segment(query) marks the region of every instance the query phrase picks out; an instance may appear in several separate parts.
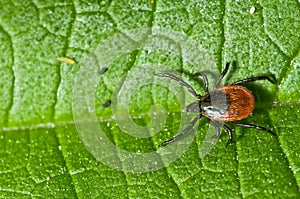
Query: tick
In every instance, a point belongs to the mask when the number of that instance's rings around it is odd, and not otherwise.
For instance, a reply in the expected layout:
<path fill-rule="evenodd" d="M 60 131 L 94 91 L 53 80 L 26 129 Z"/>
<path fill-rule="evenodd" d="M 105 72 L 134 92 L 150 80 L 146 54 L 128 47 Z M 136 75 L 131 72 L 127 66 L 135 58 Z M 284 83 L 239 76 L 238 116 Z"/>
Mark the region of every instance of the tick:
<path fill-rule="evenodd" d="M 204 83 L 205 95 L 201 95 L 196 92 L 193 87 L 183 80 L 170 73 L 156 73 L 154 76 L 171 78 L 187 88 L 190 93 L 197 98 L 197 101 L 190 104 L 186 107 L 186 111 L 199 113 L 191 122 L 187 128 L 173 138 L 162 143 L 158 146 L 161 147 L 167 145 L 179 139 L 190 131 L 198 120 L 203 117 L 205 117 L 210 121 L 216 132 L 212 139 L 218 138 L 220 135 L 220 129 L 224 128 L 227 133 L 229 138 L 227 144 L 228 145 L 232 142 L 233 138 L 231 129 L 226 124 L 222 125 L 223 123 L 229 123 L 236 126 L 258 129 L 275 135 L 274 132 L 266 128 L 252 124 L 238 123 L 234 122 L 247 118 L 253 112 L 255 105 L 255 100 L 251 91 L 245 87 L 240 85 L 249 82 L 253 82 L 259 80 L 266 80 L 273 84 L 275 84 L 273 80 L 267 76 L 260 76 L 243 79 L 232 84 L 221 87 L 220 86 L 221 81 L 228 71 L 230 63 L 227 63 L 220 76 L 215 83 L 213 92 L 208 90 L 208 78 L 204 72 L 198 72 L 193 75 L 196 76 L 202 76 Z"/>

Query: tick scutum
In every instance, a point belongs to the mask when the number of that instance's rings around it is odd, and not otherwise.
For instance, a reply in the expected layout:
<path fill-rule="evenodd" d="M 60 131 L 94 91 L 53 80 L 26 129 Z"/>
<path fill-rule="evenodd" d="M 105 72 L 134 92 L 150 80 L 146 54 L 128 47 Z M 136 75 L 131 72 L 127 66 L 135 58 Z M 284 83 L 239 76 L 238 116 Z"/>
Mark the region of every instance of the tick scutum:
<path fill-rule="evenodd" d="M 212 91 L 205 95 L 201 101 L 201 104 L 202 114 L 207 117 L 211 119 L 217 120 L 221 117 L 225 115 L 224 114 L 228 112 L 229 109 L 231 104 L 230 101 L 230 97 L 225 93 L 221 91 Z"/>

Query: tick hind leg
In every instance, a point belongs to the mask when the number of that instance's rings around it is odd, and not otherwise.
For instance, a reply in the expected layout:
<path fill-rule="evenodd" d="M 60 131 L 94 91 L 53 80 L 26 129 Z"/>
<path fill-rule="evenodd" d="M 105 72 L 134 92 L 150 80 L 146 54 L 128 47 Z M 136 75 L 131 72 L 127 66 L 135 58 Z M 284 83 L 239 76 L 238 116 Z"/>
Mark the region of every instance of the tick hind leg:
<path fill-rule="evenodd" d="M 272 131 L 271 130 L 264 127 L 259 126 L 251 124 L 247 124 L 239 123 L 230 122 L 230 124 L 237 126 L 248 128 L 252 128 L 267 132 L 275 136 L 277 135 Z"/>
<path fill-rule="evenodd" d="M 227 73 L 230 65 L 229 61 L 228 64 L 227 62 L 224 70 L 223 70 L 220 76 L 217 80 L 215 84 L 215 88 L 218 88 L 219 87 L 221 82 L 223 78 Z"/>
<path fill-rule="evenodd" d="M 275 83 L 270 77 L 266 76 L 256 76 L 258 77 L 253 77 L 241 80 L 238 81 L 232 84 L 233 85 L 240 85 L 244 83 L 257 81 L 258 80 L 266 80 L 273 84 L 275 84 Z"/>

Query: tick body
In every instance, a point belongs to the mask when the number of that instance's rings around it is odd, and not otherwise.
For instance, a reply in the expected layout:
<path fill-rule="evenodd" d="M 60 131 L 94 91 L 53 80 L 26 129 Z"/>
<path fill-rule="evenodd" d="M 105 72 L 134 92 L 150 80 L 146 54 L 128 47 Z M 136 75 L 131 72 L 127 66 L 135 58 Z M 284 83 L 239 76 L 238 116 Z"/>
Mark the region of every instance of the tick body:
<path fill-rule="evenodd" d="M 204 99 L 200 99 L 202 103 L 201 102 L 202 115 L 208 118 L 220 121 L 226 122 L 230 122 L 234 121 L 241 120 L 248 117 L 253 111 L 255 102 L 254 97 L 251 91 L 246 88 L 242 86 L 236 85 L 223 86 L 225 87 L 218 88 L 204 96 Z"/>
<path fill-rule="evenodd" d="M 208 80 L 206 75 L 202 72 L 195 73 L 194 76 L 200 76 L 203 78 L 205 86 L 205 95 L 202 96 L 196 93 L 196 92 L 188 83 L 177 77 L 172 74 L 166 73 L 158 73 L 154 75 L 161 77 L 167 77 L 172 79 L 176 81 L 188 89 L 192 95 L 194 95 L 198 100 L 190 104 L 186 108 L 186 112 L 193 112 L 200 113 L 192 121 L 189 126 L 176 136 L 171 139 L 166 141 L 159 145 L 160 147 L 171 143 L 179 139 L 184 135 L 190 131 L 198 120 L 202 117 L 206 117 L 216 129 L 216 134 L 211 138 L 216 138 L 220 136 L 220 128 L 224 128 L 227 133 L 229 137 L 227 144 L 230 144 L 232 141 L 232 132 L 230 128 L 224 123 L 229 123 L 233 125 L 238 126 L 249 128 L 253 128 L 267 132 L 275 135 L 272 131 L 264 127 L 259 126 L 251 124 L 237 123 L 235 122 L 246 118 L 251 115 L 255 107 L 255 101 L 252 92 L 241 84 L 248 82 L 253 82 L 259 80 L 266 80 L 274 84 L 273 80 L 266 76 L 260 76 L 244 79 L 236 82 L 232 84 L 221 87 L 219 86 L 222 79 L 228 71 L 230 65 L 231 64 L 227 63 L 225 68 L 216 82 L 215 87 L 213 91 L 208 91 Z"/>

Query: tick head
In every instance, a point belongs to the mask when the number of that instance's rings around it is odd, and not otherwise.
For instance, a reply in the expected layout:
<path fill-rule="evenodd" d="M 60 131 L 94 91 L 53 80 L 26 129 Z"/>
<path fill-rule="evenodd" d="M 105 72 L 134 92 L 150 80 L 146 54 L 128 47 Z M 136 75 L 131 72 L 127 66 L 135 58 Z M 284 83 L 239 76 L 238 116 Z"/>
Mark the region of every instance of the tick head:
<path fill-rule="evenodd" d="M 189 112 L 195 112 L 199 113 L 201 110 L 200 105 L 200 101 L 195 101 L 197 102 L 194 102 L 190 104 L 186 107 L 186 111 Z"/>

